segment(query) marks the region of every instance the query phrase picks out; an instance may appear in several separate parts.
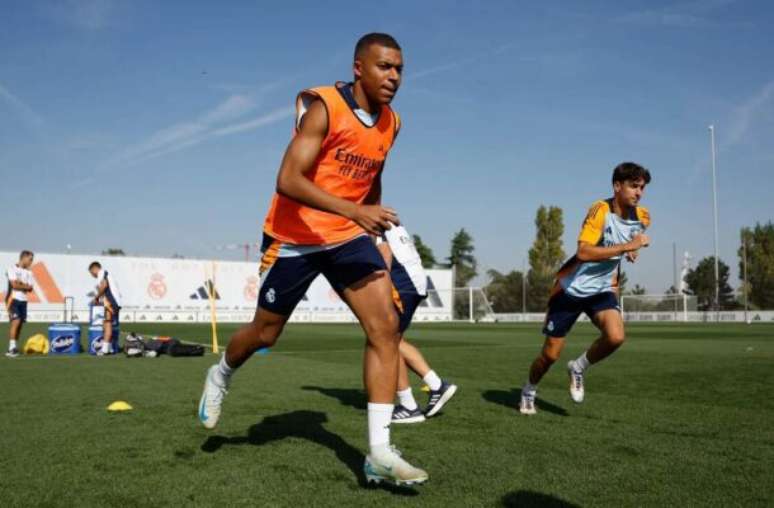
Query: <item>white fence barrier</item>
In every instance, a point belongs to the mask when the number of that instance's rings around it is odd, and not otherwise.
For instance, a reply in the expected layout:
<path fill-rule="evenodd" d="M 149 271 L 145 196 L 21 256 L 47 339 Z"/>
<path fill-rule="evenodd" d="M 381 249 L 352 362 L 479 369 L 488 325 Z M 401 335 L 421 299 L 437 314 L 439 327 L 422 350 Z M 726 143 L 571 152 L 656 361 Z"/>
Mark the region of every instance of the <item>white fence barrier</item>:
<path fill-rule="evenodd" d="M 94 256 L 36 253 L 33 266 L 34 290 L 29 295 L 28 320 L 32 322 L 54 322 L 63 320 L 65 298 L 72 298 L 74 310 L 72 321 L 87 322 L 89 317 L 88 305 L 94 294 L 95 280 L 86 270 L 90 262 L 96 260 L 115 278 L 122 297 L 121 321 L 126 322 L 210 322 L 210 297 L 214 300 L 218 322 L 246 322 L 253 318 L 260 284 L 257 263 L 180 259 Z M 343 322 L 354 321 L 354 317 L 323 276 L 315 279 L 290 320 L 298 322 Z M 452 285 L 452 270 L 427 270 L 430 295 L 416 312 L 415 321 L 452 321 L 455 306 Z M 0 269 L 4 270 L 18 261 L 18 252 L 0 252 Z M 0 320 L 7 320 L 6 308 L 1 308 Z M 7 283 L 2 279 L 0 288 L 4 289 Z"/>
<path fill-rule="evenodd" d="M 712 323 L 716 322 L 757 323 L 774 323 L 774 311 L 757 311 L 750 310 L 746 316 L 744 311 L 722 311 L 718 313 L 711 311 L 688 311 L 687 313 L 670 311 L 656 312 L 626 312 L 625 317 L 626 322 L 682 322 L 686 321 L 691 322 L 703 322 Z M 482 321 L 497 322 L 542 322 L 545 318 L 545 313 L 495 313 L 490 316 L 486 316 Z M 582 315 L 578 321 L 588 321 L 588 316 Z"/>

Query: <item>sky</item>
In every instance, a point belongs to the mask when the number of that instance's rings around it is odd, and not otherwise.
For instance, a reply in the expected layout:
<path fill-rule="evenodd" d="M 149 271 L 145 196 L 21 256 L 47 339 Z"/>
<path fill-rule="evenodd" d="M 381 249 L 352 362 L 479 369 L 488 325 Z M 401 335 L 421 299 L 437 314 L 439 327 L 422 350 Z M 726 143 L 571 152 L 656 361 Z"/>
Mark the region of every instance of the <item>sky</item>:
<path fill-rule="evenodd" d="M 383 202 L 397 209 L 410 232 L 420 235 L 440 260 L 447 256 L 452 235 L 463 227 L 473 236 L 480 271 L 521 269 L 535 235 L 534 218 L 540 204 L 560 206 L 564 212 L 564 251 L 571 256 L 584 213 L 595 200 L 610 197 L 612 167 L 628 159 L 646 165 L 654 176 L 642 202 L 652 213 L 651 245 L 626 271 L 631 285 L 640 284 L 652 293 L 663 293 L 673 282 L 673 247 L 698 259 L 713 253 L 713 219 L 709 124 L 716 130 L 720 258 L 731 266 L 731 284 L 737 287 L 739 228 L 774 220 L 774 2 L 730 0 L 683 1 L 538 2 L 492 1 L 351 3 L 339 9 L 323 2 L 234 2 L 96 0 L 3 1 L 0 14 L 0 198 L 10 211 L 0 223 L 0 250 L 30 249 L 44 252 L 97 253 L 111 246 L 135 255 L 243 259 L 243 252 L 221 247 L 259 241 L 278 166 L 291 134 L 294 99 L 299 90 L 351 79 L 352 48 L 361 34 L 380 30 L 394 35 L 404 48 L 404 82 L 393 104 L 404 124 L 385 168 Z"/>

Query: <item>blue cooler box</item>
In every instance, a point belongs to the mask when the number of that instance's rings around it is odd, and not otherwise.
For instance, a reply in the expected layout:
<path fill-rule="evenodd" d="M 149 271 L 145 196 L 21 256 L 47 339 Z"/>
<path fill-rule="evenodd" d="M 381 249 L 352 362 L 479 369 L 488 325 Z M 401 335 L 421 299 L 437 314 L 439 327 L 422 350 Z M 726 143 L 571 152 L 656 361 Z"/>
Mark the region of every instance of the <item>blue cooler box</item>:
<path fill-rule="evenodd" d="M 95 355 L 102 347 L 103 329 L 101 325 L 99 326 L 90 326 L 88 334 L 89 346 L 88 350 L 90 354 Z M 112 330 L 113 336 L 112 341 L 112 353 L 120 353 L 119 340 L 120 329 L 116 326 L 113 326 Z"/>
<path fill-rule="evenodd" d="M 50 326 L 48 330 L 49 346 L 49 354 L 77 354 L 81 352 L 81 331 L 79 326 L 71 323 L 55 323 Z"/>

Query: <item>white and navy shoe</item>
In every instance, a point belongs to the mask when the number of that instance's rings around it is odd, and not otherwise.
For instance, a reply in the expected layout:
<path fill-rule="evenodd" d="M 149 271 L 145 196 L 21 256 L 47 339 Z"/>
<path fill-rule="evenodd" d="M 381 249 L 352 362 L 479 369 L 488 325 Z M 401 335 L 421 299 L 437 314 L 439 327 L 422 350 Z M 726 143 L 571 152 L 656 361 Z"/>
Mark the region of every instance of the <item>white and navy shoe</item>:
<path fill-rule="evenodd" d="M 198 414 L 199 419 L 203 426 L 208 429 L 213 429 L 217 424 L 221 411 L 221 406 L 224 398 L 227 393 L 228 386 L 220 383 L 216 380 L 216 375 L 218 364 L 212 366 L 208 369 L 203 392 L 200 400 Z"/>
<path fill-rule="evenodd" d="M 450 399 L 455 395 L 458 388 L 457 385 L 451 384 L 443 380 L 439 390 L 431 390 L 429 394 L 429 399 L 427 407 L 425 411 L 425 416 L 429 418 L 437 414 Z"/>
<path fill-rule="evenodd" d="M 377 458 L 370 454 L 366 456 L 364 464 L 364 474 L 368 484 L 378 484 L 384 481 L 399 486 L 409 486 L 422 484 L 428 480 L 428 476 L 427 472 L 410 464 L 401 457 L 401 453 L 393 446 L 381 457 Z"/>
<path fill-rule="evenodd" d="M 521 398 L 519 408 L 520 413 L 526 415 L 534 415 L 537 413 L 535 404 L 536 392 L 532 392 L 526 391 L 522 388 L 521 394 Z"/>
<path fill-rule="evenodd" d="M 9 349 L 6 353 L 5 356 L 9 358 L 15 358 L 21 355 L 17 348 L 11 348 L 13 349 Z"/>
<path fill-rule="evenodd" d="M 583 403 L 585 394 L 584 385 L 584 373 L 576 369 L 574 361 L 570 361 L 567 365 L 568 372 L 570 383 L 569 389 L 571 398 L 575 403 Z"/>
<path fill-rule="evenodd" d="M 401 424 L 420 423 L 426 420 L 425 416 L 422 410 L 417 406 L 414 410 L 410 410 L 401 404 L 395 406 L 393 412 L 391 420 L 392 423 Z"/>

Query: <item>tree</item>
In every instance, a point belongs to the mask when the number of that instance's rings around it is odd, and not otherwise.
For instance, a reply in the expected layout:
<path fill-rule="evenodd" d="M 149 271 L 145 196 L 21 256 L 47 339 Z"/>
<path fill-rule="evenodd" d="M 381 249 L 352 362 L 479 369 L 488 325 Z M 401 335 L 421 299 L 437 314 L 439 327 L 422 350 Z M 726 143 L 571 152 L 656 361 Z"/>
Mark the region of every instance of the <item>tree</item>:
<path fill-rule="evenodd" d="M 764 225 L 756 224 L 755 229 L 743 228 L 741 232 L 741 242 L 746 243 L 747 251 L 748 295 L 753 306 L 762 309 L 769 309 L 774 308 L 774 224 L 770 222 Z M 739 259 L 739 278 L 744 281 L 744 268 L 743 249 L 741 245 L 738 251 Z"/>
<path fill-rule="evenodd" d="M 423 243 L 419 235 L 413 235 L 413 239 L 415 247 L 420 257 L 423 268 L 429 269 L 434 267 L 437 264 L 436 259 L 430 247 Z"/>
<path fill-rule="evenodd" d="M 512 271 L 507 274 L 503 274 L 497 270 L 491 269 L 487 273 L 491 281 L 484 287 L 484 291 L 491 305 L 494 312 L 520 312 L 522 308 L 523 273 L 519 271 Z"/>
<path fill-rule="evenodd" d="M 714 308 L 715 293 L 714 256 L 709 256 L 704 258 L 700 261 L 695 269 L 690 269 L 685 278 L 689 294 L 697 296 L 697 307 L 701 310 L 706 311 Z M 719 260 L 719 305 L 721 309 L 726 308 L 733 308 L 735 305 L 733 290 L 728 283 L 729 273 L 729 267 L 721 260 Z"/>
<path fill-rule="evenodd" d="M 103 250 L 101 254 L 105 256 L 124 256 L 126 255 L 122 248 L 109 248 L 104 250 Z"/>
<path fill-rule="evenodd" d="M 536 237 L 532 247 L 529 251 L 529 259 L 530 269 L 527 275 L 528 285 L 528 291 L 527 306 L 530 311 L 543 311 L 546 307 L 552 285 L 557 272 L 565 256 L 562 246 L 561 238 L 564 231 L 561 208 L 552 206 L 548 208 L 542 205 L 537 210 L 535 222 L 536 228 Z"/>
<path fill-rule="evenodd" d="M 454 266 L 456 279 L 455 284 L 458 287 L 465 287 L 477 274 L 477 261 L 473 254 L 474 249 L 473 242 L 473 238 L 463 228 L 455 234 L 451 242 L 451 246 L 450 255 L 447 259 L 450 266 Z"/>
<path fill-rule="evenodd" d="M 631 291 L 631 295 L 637 295 L 635 296 L 645 295 L 647 291 L 645 287 L 640 286 L 639 284 L 635 284 L 635 286 Z"/>
<path fill-rule="evenodd" d="M 618 289 L 619 295 L 627 294 L 626 293 L 626 291 L 628 282 L 628 278 L 625 272 L 626 271 L 621 270 L 620 275 L 618 281 Z"/>

